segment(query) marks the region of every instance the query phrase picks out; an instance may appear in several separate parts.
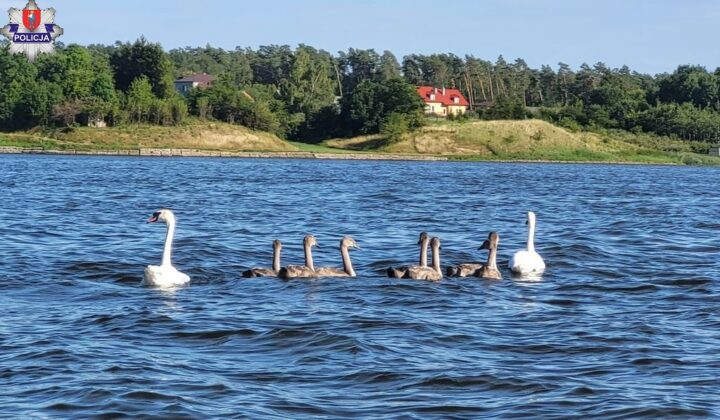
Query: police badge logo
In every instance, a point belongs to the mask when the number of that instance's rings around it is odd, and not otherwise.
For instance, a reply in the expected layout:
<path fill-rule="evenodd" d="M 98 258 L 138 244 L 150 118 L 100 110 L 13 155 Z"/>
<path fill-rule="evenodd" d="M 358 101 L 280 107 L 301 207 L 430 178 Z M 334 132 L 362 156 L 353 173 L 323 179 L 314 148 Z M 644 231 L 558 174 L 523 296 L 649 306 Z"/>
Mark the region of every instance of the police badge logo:
<path fill-rule="evenodd" d="M 28 30 L 33 31 L 39 26 L 41 18 L 41 11 L 38 9 L 30 9 L 28 5 L 23 11 L 23 24 Z"/>
<path fill-rule="evenodd" d="M 55 8 L 50 8 L 42 10 L 38 7 L 35 0 L 29 0 L 25 8 L 21 10 L 14 8 L 9 9 L 10 23 L 1 29 L 0 33 L 10 40 L 10 52 L 17 54 L 25 54 L 30 61 L 34 61 L 37 56 L 41 53 L 45 53 L 49 54 L 54 52 L 54 43 L 56 38 L 64 33 L 63 29 L 54 23 L 55 13 Z"/>

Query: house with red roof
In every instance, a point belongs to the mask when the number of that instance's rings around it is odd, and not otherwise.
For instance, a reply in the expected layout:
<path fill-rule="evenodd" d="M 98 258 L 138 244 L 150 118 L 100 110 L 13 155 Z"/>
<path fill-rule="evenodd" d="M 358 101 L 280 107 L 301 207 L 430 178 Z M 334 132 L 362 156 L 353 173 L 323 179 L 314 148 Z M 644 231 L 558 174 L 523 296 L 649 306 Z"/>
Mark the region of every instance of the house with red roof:
<path fill-rule="evenodd" d="M 215 81 L 216 77 L 205 73 L 196 73 L 183 78 L 177 79 L 174 83 L 175 88 L 182 94 L 186 95 L 194 88 L 207 88 Z"/>
<path fill-rule="evenodd" d="M 429 115 L 433 115 L 445 117 L 449 115 L 461 115 L 465 113 L 469 107 L 469 103 L 458 89 L 454 89 L 438 88 L 430 86 L 418 86 L 417 91 L 425 103 L 425 113 Z"/>

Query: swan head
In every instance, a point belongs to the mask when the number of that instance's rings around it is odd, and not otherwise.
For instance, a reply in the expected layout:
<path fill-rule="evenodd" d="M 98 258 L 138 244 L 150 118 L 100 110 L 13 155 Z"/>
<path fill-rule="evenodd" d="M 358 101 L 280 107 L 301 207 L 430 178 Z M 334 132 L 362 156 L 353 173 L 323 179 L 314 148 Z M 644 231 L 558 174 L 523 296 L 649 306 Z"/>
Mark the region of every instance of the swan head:
<path fill-rule="evenodd" d="M 424 242 L 428 240 L 428 236 L 427 232 L 421 232 L 419 238 L 417 245 L 422 245 Z"/>
<path fill-rule="evenodd" d="M 489 236 L 488 237 L 478 249 L 481 250 L 485 249 L 488 250 L 497 248 L 497 247 L 499 243 L 499 236 L 497 232 L 490 232 Z"/>
<path fill-rule="evenodd" d="M 527 215 L 526 224 L 534 224 L 535 222 L 536 217 L 534 212 L 530 211 L 526 213 L 528 214 Z"/>
<path fill-rule="evenodd" d="M 440 239 L 437 237 L 433 237 L 430 241 L 430 246 L 434 249 L 442 249 Z"/>
<path fill-rule="evenodd" d="M 276 239 L 276 240 L 273 241 L 273 249 L 280 249 L 282 248 L 282 244 L 281 241 Z"/>
<path fill-rule="evenodd" d="M 168 209 L 160 209 L 152 214 L 152 215 L 147 221 L 147 223 L 154 223 L 160 221 L 167 223 L 167 224 L 175 222 L 175 217 L 172 211 Z"/>
<path fill-rule="evenodd" d="M 313 235 L 306 235 L 304 238 L 304 245 L 312 247 L 313 246 L 319 247 L 319 246 L 316 239 Z"/>
<path fill-rule="evenodd" d="M 359 244 L 351 237 L 347 236 L 341 240 L 341 247 L 350 248 L 360 249 L 360 248 Z"/>

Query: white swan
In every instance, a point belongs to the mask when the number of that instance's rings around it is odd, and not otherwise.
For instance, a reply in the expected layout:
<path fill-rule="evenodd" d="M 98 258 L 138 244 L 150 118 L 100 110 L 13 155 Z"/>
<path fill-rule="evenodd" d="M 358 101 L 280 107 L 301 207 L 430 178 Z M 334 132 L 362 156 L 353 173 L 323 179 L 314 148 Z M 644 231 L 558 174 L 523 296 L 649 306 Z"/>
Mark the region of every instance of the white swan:
<path fill-rule="evenodd" d="M 187 283 L 191 280 L 189 276 L 179 271 L 172 266 L 171 259 L 172 242 L 175 228 L 175 217 L 171 210 L 167 209 L 162 209 L 157 211 L 148 219 L 147 223 L 152 223 L 160 221 L 164 221 L 167 226 L 167 232 L 164 247 L 161 265 L 157 266 L 150 265 L 145 268 L 142 285 L 162 287 L 170 287 L 182 285 Z"/>
<path fill-rule="evenodd" d="M 525 275 L 535 273 L 542 273 L 545 269 L 545 264 L 542 258 L 535 250 L 534 246 L 535 224 L 535 214 L 532 212 L 528 212 L 527 215 L 528 232 L 527 249 L 517 251 L 510 260 L 508 265 L 511 271 L 517 274 Z"/>

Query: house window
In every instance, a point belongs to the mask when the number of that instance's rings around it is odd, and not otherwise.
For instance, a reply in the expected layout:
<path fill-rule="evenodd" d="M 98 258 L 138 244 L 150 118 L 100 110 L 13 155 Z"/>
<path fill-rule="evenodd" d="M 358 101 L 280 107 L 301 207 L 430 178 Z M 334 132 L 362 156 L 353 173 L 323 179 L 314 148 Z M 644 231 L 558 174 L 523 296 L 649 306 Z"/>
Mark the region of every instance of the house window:
<path fill-rule="evenodd" d="M 458 102 L 459 104 L 459 97 L 454 97 L 453 100 L 453 102 L 457 104 Z"/>
<path fill-rule="evenodd" d="M 436 98 L 435 94 L 430 94 L 430 100 L 433 100 L 433 102 Z"/>

